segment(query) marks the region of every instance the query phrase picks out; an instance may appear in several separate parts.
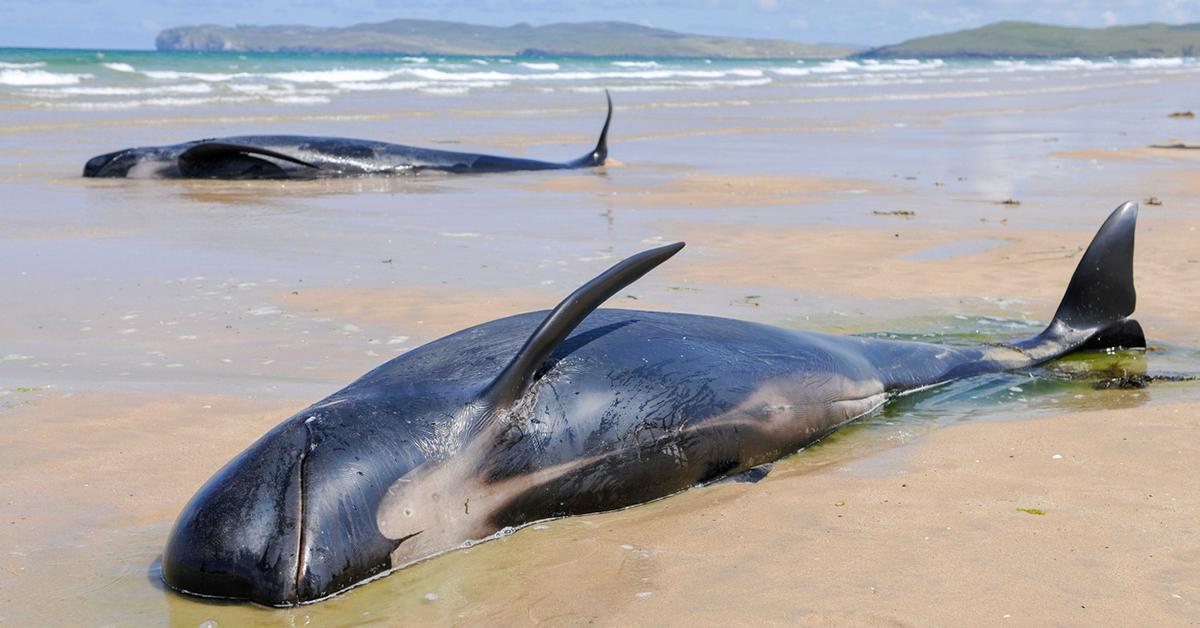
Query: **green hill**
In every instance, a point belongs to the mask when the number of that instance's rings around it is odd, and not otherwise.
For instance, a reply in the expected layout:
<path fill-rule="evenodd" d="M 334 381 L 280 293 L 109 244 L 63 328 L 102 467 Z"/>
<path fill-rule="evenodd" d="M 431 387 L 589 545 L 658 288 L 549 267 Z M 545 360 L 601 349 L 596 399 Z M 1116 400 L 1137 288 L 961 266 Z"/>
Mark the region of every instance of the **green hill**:
<path fill-rule="evenodd" d="M 305 26 L 230 26 L 206 25 L 173 28 L 160 32 L 155 43 L 159 50 L 262 52 L 320 52 L 508 56 L 604 56 L 745 58 L 836 58 L 852 53 L 854 49 L 844 46 L 806 44 L 783 40 L 736 38 L 689 34 L 619 22 L 562 23 L 537 26 L 526 24 L 498 27 L 438 21 L 400 19 L 381 23 L 361 24 L 343 28 L 325 28 Z"/>
<path fill-rule="evenodd" d="M 931 57 L 1162 57 L 1200 56 L 1200 24 L 1171 25 L 1158 23 L 1111 27 L 1099 29 L 1056 26 L 1028 22 L 1006 21 L 988 25 L 981 28 L 919 38 L 862 52 L 857 56 L 866 58 Z"/>

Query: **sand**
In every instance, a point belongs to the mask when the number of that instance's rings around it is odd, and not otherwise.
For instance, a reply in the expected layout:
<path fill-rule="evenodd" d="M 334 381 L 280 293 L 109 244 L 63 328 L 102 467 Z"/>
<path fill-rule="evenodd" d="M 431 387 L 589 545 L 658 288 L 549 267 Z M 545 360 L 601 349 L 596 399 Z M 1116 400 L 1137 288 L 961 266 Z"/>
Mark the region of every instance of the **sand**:
<path fill-rule="evenodd" d="M 860 98 L 830 104 L 798 96 L 718 98 L 687 93 L 629 95 L 615 122 L 611 148 L 622 164 L 586 172 L 304 183 L 86 182 L 76 178 L 81 159 L 112 147 L 192 134 L 279 131 L 511 144 L 547 136 L 571 145 L 530 144 L 530 156 L 575 155 L 595 114 L 591 95 L 556 95 L 535 115 L 495 116 L 468 106 L 433 116 L 385 115 L 387 101 L 367 99 L 325 114 L 309 110 L 99 114 L 86 124 L 62 113 L 0 129 L 6 221 L 0 255 L 4 284 L 0 338 L 0 611 L 2 624 L 230 625 L 479 624 L 1093 625 L 1098 623 L 1186 625 L 1200 615 L 1197 460 L 1200 387 L 1187 382 L 1122 392 L 1005 381 L 988 403 L 923 397 L 784 461 L 762 483 L 703 487 L 628 511 L 560 520 L 426 562 L 319 605 L 285 611 L 201 602 L 162 590 L 156 562 L 178 509 L 218 467 L 276 423 L 400 352 L 465 326 L 552 304 L 624 254 L 664 242 L 687 239 L 686 251 L 609 302 L 615 307 L 689 311 L 830 332 L 1029 333 L 1052 313 L 1081 250 L 1109 210 L 1122 201 L 1158 196 L 1163 204 L 1142 207 L 1137 246 L 1138 318 L 1163 350 L 1138 357 L 1151 372 L 1200 372 L 1194 296 L 1200 287 L 1196 158 L 1144 150 L 1168 132 L 1164 113 L 1146 116 L 1145 84 L 1002 94 L 993 100 Z M 1196 79 L 1186 75 L 1153 87 L 1172 97 L 1195 93 Z M 482 125 L 515 127 L 485 141 Z"/>

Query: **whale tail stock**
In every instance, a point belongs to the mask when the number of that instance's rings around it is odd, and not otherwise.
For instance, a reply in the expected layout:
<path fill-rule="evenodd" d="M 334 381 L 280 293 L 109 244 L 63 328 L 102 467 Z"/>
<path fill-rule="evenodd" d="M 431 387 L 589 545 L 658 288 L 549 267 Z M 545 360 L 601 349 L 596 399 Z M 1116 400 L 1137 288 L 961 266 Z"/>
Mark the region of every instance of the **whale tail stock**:
<path fill-rule="evenodd" d="M 612 117 L 612 103 L 611 96 L 606 88 L 605 93 L 607 104 L 607 116 L 597 143 L 595 147 L 592 151 L 580 158 L 568 163 L 568 167 L 590 167 L 603 165 L 606 160 L 608 152 L 607 145 L 607 137 Z"/>
<path fill-rule="evenodd" d="M 1137 203 L 1127 202 L 1113 211 L 1098 231 L 1080 260 L 1053 319 L 1046 329 L 1036 336 L 1010 345 L 1027 355 L 1034 364 L 1044 362 L 1077 350 L 1121 347 L 1126 348 L 1144 348 L 1147 344 L 1140 324 L 1129 317 L 1135 309 L 1136 295 L 1133 278 L 1134 239 L 1138 207 Z"/>

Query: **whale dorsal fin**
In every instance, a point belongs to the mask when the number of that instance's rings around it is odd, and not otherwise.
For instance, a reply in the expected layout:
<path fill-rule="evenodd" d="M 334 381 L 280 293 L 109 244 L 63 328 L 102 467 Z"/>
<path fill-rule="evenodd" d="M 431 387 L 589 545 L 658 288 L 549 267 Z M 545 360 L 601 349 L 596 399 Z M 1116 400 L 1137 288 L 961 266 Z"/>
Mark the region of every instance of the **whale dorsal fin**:
<path fill-rule="evenodd" d="M 534 380 L 538 369 L 551 354 L 586 317 L 614 294 L 634 282 L 684 248 L 684 243 L 680 242 L 640 252 L 621 261 L 573 292 L 550 312 L 496 379 L 490 384 L 483 397 L 492 409 L 508 407 L 523 395 Z"/>
<path fill-rule="evenodd" d="M 187 176 L 204 176 L 203 170 L 221 166 L 221 162 L 246 158 L 251 155 L 257 155 L 269 157 L 289 162 L 309 168 L 319 169 L 319 167 L 303 160 L 272 150 L 254 146 L 215 141 L 200 143 L 191 147 L 179 154 L 177 161 L 181 171 Z"/>

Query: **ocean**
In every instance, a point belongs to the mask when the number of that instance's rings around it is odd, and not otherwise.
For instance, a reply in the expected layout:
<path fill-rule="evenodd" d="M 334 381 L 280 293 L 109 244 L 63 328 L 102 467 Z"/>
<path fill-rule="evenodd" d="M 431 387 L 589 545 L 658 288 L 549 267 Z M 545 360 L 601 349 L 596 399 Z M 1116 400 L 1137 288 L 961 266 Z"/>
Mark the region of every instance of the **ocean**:
<path fill-rule="evenodd" d="M 673 59 L 452 57 L 429 56 L 221 53 L 87 50 L 0 49 L 0 109 L 116 110 L 146 108 L 182 108 L 215 105 L 286 105 L 318 106 L 371 93 L 405 93 L 444 96 L 466 96 L 483 91 L 592 92 L 607 88 L 613 92 L 754 89 L 796 89 L 817 96 L 839 90 L 920 85 L 965 84 L 981 87 L 1015 81 L 1029 86 L 1061 84 L 1062 76 L 1128 78 L 1200 72 L 1200 58 L 961 60 L 957 59 L 837 60 L 785 59 L 761 60 Z"/>

